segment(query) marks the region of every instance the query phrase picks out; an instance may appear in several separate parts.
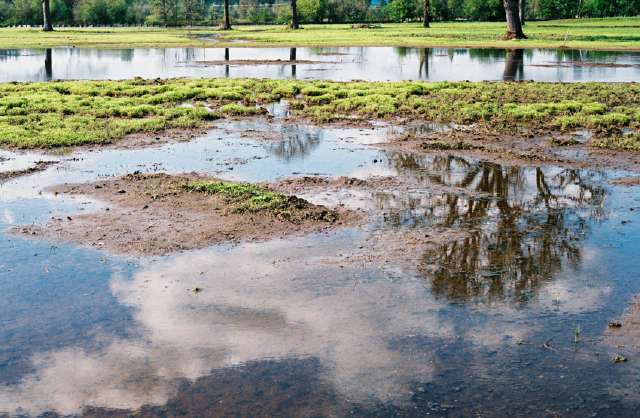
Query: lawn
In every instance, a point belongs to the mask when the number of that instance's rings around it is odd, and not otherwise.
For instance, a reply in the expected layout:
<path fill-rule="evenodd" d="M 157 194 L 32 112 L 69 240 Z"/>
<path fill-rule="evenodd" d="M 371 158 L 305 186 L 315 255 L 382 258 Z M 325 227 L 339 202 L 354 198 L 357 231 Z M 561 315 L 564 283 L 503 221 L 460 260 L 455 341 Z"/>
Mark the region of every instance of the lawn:
<path fill-rule="evenodd" d="M 40 83 L 0 83 L 0 146 L 24 148 L 46 148 L 111 143 L 133 133 L 154 133 L 169 129 L 190 129 L 200 127 L 213 119 L 261 114 L 266 111 L 262 106 L 282 99 L 287 100 L 294 115 L 318 123 L 375 119 L 402 122 L 398 118 L 465 124 L 479 124 L 489 131 L 511 133 L 523 130 L 533 133 L 552 131 L 557 132 L 586 128 L 593 130 L 597 138 L 609 138 L 597 143 L 607 148 L 640 149 L 638 137 L 627 137 L 621 142 L 623 128 L 640 129 L 640 84 L 578 83 L 426 82 L 400 82 L 396 83 L 300 81 L 255 79 L 187 79 L 153 80 L 134 79 L 119 81 L 67 81 Z"/>
<path fill-rule="evenodd" d="M 214 28 L 84 28 L 80 29 L 62 28 L 50 33 L 45 33 L 37 29 L 0 29 L 0 48 L 54 47 L 59 46 L 98 47 L 153 47 L 296 46 L 345 46 L 484 47 L 507 48 L 523 47 L 568 48 L 612 50 L 640 50 L 640 18 L 625 18 L 562 20 L 527 23 L 525 30 L 528 40 L 503 40 L 505 25 L 501 22 L 435 22 L 430 29 L 423 29 L 419 23 L 395 24 L 385 24 L 372 28 L 355 29 L 348 25 L 304 25 L 300 31 L 294 31 L 282 26 L 236 26 L 234 30 L 224 32 Z"/>

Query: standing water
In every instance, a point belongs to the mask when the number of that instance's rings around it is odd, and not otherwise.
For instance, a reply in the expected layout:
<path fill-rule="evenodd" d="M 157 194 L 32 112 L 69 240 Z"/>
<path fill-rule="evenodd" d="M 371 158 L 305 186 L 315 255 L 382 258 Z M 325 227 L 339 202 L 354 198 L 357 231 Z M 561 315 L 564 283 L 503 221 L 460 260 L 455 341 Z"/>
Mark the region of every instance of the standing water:
<path fill-rule="evenodd" d="M 0 82 L 17 81 L 45 81 L 55 79 L 125 79 L 139 76 L 145 78 L 194 77 L 221 77 L 290 78 L 346 81 L 353 80 L 384 81 L 419 80 L 443 81 L 528 80 L 552 82 L 603 81 L 631 82 L 640 79 L 640 52 L 619 52 L 537 49 L 502 50 L 497 49 L 361 47 L 339 48 L 189 48 L 158 49 L 148 48 L 112 49 L 79 48 L 67 48 L 0 50 Z"/>

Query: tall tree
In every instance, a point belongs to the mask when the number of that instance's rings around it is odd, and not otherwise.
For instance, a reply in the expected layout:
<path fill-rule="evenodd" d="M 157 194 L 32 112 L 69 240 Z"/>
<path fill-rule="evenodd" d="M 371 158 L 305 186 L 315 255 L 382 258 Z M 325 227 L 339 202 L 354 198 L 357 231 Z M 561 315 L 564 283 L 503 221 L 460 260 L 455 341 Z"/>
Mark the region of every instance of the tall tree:
<path fill-rule="evenodd" d="M 297 6 L 297 1 L 295 0 L 291 0 L 291 10 L 292 14 L 291 27 L 293 29 L 298 29 L 299 27 L 299 20 Z"/>
<path fill-rule="evenodd" d="M 428 28 L 430 27 L 430 9 L 429 11 L 430 5 L 430 0 L 424 0 L 423 7 L 423 27 Z"/>
<path fill-rule="evenodd" d="M 223 29 L 228 30 L 232 29 L 231 28 L 230 20 L 229 5 L 229 0 L 224 0 L 224 16 Z"/>
<path fill-rule="evenodd" d="M 525 24 L 525 15 L 526 9 L 525 11 L 526 5 L 525 0 L 519 0 L 519 16 L 521 24 L 523 27 Z"/>
<path fill-rule="evenodd" d="M 522 26 L 519 15 L 520 11 L 519 4 L 519 0 L 503 0 L 504 7 L 506 15 L 507 26 L 507 30 L 506 37 L 509 39 L 525 39 L 526 37 L 523 31 Z"/>
<path fill-rule="evenodd" d="M 51 20 L 50 5 L 50 1 L 48 0 L 42 0 L 43 18 L 43 31 L 53 31 Z"/>

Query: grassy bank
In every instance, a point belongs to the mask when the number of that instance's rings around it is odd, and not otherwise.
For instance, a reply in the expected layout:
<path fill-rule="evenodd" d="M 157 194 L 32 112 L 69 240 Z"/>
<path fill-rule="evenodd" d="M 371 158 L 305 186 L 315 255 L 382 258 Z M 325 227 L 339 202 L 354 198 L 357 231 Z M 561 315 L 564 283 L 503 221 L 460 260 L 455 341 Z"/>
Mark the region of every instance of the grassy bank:
<path fill-rule="evenodd" d="M 59 46 L 102 47 L 156 47 L 291 46 L 316 46 L 320 47 L 341 46 L 484 47 L 508 48 L 521 47 L 640 50 L 640 18 L 562 20 L 527 23 L 525 30 L 529 39 L 518 41 L 502 40 L 506 28 L 503 22 L 480 23 L 476 22 L 435 22 L 430 29 L 423 29 L 419 23 L 399 24 L 384 24 L 374 28 L 353 29 L 350 25 L 304 25 L 302 30 L 292 31 L 283 26 L 236 26 L 233 31 L 222 32 L 215 28 L 182 29 L 178 28 L 101 28 L 59 29 L 48 34 L 36 29 L 0 29 L 0 48 L 53 47 Z M 242 43 L 234 42 L 241 39 Z"/>
<path fill-rule="evenodd" d="M 581 128 L 593 129 L 598 137 L 606 137 L 620 133 L 623 127 L 640 127 L 640 83 L 621 84 L 591 83 L 578 84 L 540 83 L 403 82 L 395 83 L 351 82 L 347 83 L 312 81 L 236 79 L 189 79 L 149 80 L 135 79 L 120 81 L 79 81 L 36 83 L 8 83 L 0 85 L 0 145 L 23 148 L 71 146 L 114 142 L 128 134 L 141 132 L 154 133 L 171 128 L 188 129 L 202 126 L 209 120 L 232 116 L 243 116 L 265 113 L 261 105 L 284 99 L 288 101 L 295 115 L 321 123 L 347 119 L 393 119 L 398 117 L 465 124 L 478 123 L 495 132 L 512 132 L 523 127 L 532 132 L 543 130 L 566 131 Z"/>

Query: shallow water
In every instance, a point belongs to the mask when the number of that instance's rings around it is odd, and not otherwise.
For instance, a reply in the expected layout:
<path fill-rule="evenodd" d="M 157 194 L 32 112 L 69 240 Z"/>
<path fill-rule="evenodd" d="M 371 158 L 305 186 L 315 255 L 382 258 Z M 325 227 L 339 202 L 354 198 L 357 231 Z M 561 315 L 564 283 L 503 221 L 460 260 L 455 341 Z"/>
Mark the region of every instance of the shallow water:
<path fill-rule="evenodd" d="M 516 167 L 451 155 L 418 156 L 374 147 L 398 131 L 389 125 L 370 129 L 320 128 L 261 121 L 224 122 L 207 134 L 188 142 L 170 143 L 143 149 L 82 151 L 56 157 L 60 162 L 45 171 L 0 184 L 0 228 L 45 221 L 51 216 L 95 209 L 101 203 L 40 193 L 43 187 L 64 182 L 90 181 L 134 171 L 201 172 L 231 179 L 265 181 L 299 175 L 398 176 L 408 189 L 310 196 L 320 202 L 341 203 L 370 211 L 373 221 L 361 228 L 233 247 L 224 245 L 162 257 L 130 260 L 67 244 L 34 241 L 0 234 L 0 292 L 6 300 L 0 309 L 0 411 L 36 415 L 53 410 L 62 415 L 244 416 L 253 414 L 258 404 L 264 416 L 564 416 L 636 416 L 639 388 L 635 347 L 617 348 L 606 344 L 607 322 L 620 316 L 633 296 L 640 292 L 640 220 L 640 189 L 610 186 L 608 180 L 623 173 L 544 166 Z M 455 228 L 468 232 L 460 240 L 405 258 L 372 257 L 350 262 L 360 254 L 386 247 L 385 237 Z M 619 350 L 632 361 L 615 366 L 610 356 Z M 6 164 L 15 164 L 11 158 L 38 159 L 39 155 L 18 156 L 5 151 Z M 253 135 L 280 133 L 283 139 L 255 140 Z"/>
<path fill-rule="evenodd" d="M 241 77 L 319 79 L 347 81 L 354 80 L 388 81 L 409 80 L 458 81 L 511 80 L 560 81 L 636 81 L 640 79 L 640 52 L 626 52 L 536 49 L 514 50 L 450 48 L 404 48 L 382 47 L 320 48 L 184 48 L 162 49 L 140 48 L 124 49 L 68 48 L 0 50 L 0 82 L 15 81 L 43 81 L 55 79 L 125 79 L 139 76 L 144 78 L 191 77 Z M 242 64 L 214 65 L 210 61 L 239 60 L 289 60 L 292 55 L 298 60 L 308 60 L 315 63 L 293 65 L 282 63 L 267 65 Z"/>

